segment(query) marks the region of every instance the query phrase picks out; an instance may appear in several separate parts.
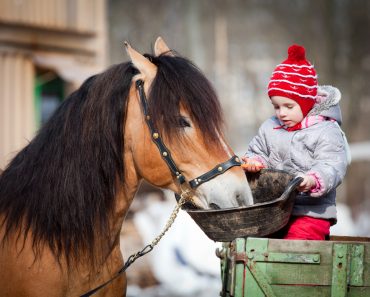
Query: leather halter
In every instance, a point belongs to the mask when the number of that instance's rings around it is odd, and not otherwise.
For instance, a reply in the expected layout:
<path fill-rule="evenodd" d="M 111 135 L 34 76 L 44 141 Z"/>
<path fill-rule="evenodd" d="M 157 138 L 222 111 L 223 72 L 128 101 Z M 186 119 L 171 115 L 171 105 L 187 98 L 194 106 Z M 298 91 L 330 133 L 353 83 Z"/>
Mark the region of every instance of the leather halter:
<path fill-rule="evenodd" d="M 154 126 L 154 124 L 149 113 L 148 102 L 145 95 L 144 88 L 144 84 L 142 80 L 136 80 L 136 87 L 139 93 L 140 99 L 141 104 L 145 119 L 151 134 L 152 140 L 157 146 L 162 158 L 163 158 L 172 174 L 176 177 L 180 184 L 186 183 L 186 179 L 182 173 L 176 165 L 172 157 L 170 152 L 166 146 L 163 142 L 158 130 Z M 217 165 L 211 170 L 188 182 L 188 183 L 193 190 L 203 183 L 208 181 L 225 172 L 231 168 L 235 166 L 240 166 L 241 164 L 239 158 L 234 154 L 230 159 L 224 162 Z"/>

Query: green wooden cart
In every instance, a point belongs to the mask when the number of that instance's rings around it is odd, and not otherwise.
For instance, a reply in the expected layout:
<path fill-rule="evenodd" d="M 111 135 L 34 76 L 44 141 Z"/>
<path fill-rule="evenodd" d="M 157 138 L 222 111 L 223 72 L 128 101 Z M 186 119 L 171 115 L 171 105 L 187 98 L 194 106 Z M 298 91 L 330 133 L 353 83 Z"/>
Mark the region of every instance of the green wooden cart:
<path fill-rule="evenodd" d="M 345 297 L 361 297 L 370 296 L 370 239 L 354 237 L 333 237 L 328 241 L 289 240 L 247 237 L 249 238 L 238 238 L 231 242 L 224 243 L 222 249 L 216 252 L 221 259 L 222 289 L 220 296 L 227 297 L 260 297 L 264 296 L 273 297 L 287 296 L 312 297 L 320 296 Z"/>

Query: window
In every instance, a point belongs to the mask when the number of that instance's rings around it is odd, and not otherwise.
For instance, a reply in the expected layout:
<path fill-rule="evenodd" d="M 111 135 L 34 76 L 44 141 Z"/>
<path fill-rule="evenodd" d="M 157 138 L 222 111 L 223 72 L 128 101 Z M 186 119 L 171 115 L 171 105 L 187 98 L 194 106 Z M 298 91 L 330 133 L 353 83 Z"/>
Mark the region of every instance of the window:
<path fill-rule="evenodd" d="M 36 119 L 37 127 L 41 127 L 42 125 L 46 123 L 56 110 L 62 101 L 64 97 L 65 89 L 65 82 L 54 72 L 50 70 L 44 69 L 37 69 L 36 73 L 35 86 L 35 103 Z"/>

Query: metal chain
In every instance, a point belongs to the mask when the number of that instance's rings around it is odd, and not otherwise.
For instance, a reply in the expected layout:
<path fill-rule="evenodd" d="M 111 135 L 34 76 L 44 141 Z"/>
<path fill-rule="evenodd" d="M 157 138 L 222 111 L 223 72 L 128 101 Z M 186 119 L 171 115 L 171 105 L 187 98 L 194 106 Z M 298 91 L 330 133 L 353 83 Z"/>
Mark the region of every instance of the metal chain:
<path fill-rule="evenodd" d="M 158 243 L 169 229 L 172 225 L 175 220 L 180 209 L 185 203 L 188 195 L 191 192 L 189 191 L 184 191 L 186 192 L 182 192 L 181 197 L 178 202 L 173 211 L 166 225 L 161 233 L 154 239 L 150 245 L 154 247 L 154 245 L 155 247 Z"/>
<path fill-rule="evenodd" d="M 148 253 L 153 250 L 153 249 L 159 242 L 172 225 L 174 222 L 181 207 L 186 203 L 186 202 L 188 198 L 191 202 L 191 198 L 189 199 L 191 192 L 190 190 L 183 190 L 182 188 L 182 191 L 180 195 L 180 198 L 175 207 L 171 215 L 162 231 L 151 243 L 147 245 L 140 251 L 130 256 L 127 260 L 124 266 L 120 271 L 122 271 L 122 272 L 128 268 L 136 259 Z"/>
<path fill-rule="evenodd" d="M 88 297 L 94 294 L 99 290 L 104 287 L 118 277 L 125 271 L 129 268 L 128 267 L 140 257 L 143 256 L 153 250 L 154 246 L 156 246 L 161 239 L 169 229 L 172 225 L 177 216 L 180 209 L 185 203 L 187 199 L 192 202 L 191 196 L 188 194 L 191 194 L 191 191 L 186 189 L 186 190 L 181 189 L 180 198 L 163 230 L 150 244 L 146 245 L 143 249 L 128 257 L 127 261 L 125 262 L 123 267 L 117 272 L 115 276 L 110 279 L 110 280 L 82 295 L 79 297 Z"/>

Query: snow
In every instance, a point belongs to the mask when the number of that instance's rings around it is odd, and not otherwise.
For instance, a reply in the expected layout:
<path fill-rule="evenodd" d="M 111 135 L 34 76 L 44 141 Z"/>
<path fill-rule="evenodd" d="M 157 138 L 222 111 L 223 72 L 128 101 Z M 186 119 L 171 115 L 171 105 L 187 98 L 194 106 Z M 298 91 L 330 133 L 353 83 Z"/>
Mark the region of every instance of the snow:
<path fill-rule="evenodd" d="M 221 289 L 220 261 L 215 254 L 216 247 L 221 247 L 221 243 L 216 243 L 207 237 L 186 212 L 180 210 L 174 223 L 151 253 L 147 254 L 154 274 L 160 283 L 160 288 L 151 288 L 143 291 L 136 287 L 130 287 L 128 291 L 128 296 L 158 296 L 218 296 Z M 134 218 L 134 222 L 144 242 L 150 242 L 161 233 L 169 218 L 175 206 L 174 198 L 172 192 L 166 192 L 166 196 L 171 196 L 165 201 L 152 201 L 141 211 L 136 214 Z"/>

